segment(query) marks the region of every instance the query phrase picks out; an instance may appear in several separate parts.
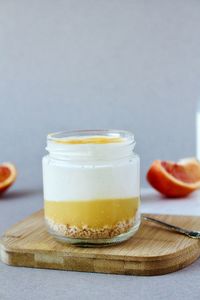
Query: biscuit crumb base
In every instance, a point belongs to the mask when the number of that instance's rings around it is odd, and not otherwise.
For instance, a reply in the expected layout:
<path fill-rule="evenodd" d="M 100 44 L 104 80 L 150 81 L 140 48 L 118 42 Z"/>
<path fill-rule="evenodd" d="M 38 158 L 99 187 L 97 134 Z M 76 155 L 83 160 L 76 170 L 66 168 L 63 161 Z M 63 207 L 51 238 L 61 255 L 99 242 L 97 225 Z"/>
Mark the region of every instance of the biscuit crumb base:
<path fill-rule="evenodd" d="M 126 221 L 122 221 L 118 223 L 113 226 L 105 226 L 101 228 L 91 228 L 86 225 L 79 227 L 55 223 L 52 219 L 48 218 L 44 218 L 50 230 L 56 234 L 62 236 L 70 238 L 87 239 L 108 239 L 119 235 L 126 232 L 133 226 L 133 222 L 134 220 L 133 218 Z"/>

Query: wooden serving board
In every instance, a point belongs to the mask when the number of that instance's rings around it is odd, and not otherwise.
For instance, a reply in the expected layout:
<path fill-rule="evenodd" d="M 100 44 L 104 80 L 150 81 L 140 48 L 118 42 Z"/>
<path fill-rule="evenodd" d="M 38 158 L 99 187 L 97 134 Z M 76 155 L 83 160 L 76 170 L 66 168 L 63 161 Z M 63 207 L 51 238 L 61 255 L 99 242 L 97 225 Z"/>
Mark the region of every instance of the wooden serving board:
<path fill-rule="evenodd" d="M 137 275 L 157 275 L 164 274 L 176 271 L 194 262 L 200 255 L 200 240 L 190 238 L 170 231 L 146 221 L 142 221 L 141 227 L 134 237 L 127 241 L 120 244 L 101 248 L 82 248 L 75 246 L 62 244 L 54 240 L 46 231 L 43 218 L 43 212 L 42 210 L 32 215 L 9 229 L 0 240 L 0 257 L 3 262 L 9 265 L 31 267 L 91 272 Z M 153 217 L 190 229 L 200 230 L 200 217 L 182 216 L 157 215 Z"/>

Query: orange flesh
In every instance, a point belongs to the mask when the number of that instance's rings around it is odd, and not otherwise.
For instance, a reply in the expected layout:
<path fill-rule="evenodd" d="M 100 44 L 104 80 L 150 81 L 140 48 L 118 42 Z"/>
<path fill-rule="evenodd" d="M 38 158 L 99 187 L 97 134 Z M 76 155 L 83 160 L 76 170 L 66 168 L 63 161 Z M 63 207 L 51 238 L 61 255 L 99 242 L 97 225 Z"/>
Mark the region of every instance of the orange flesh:
<path fill-rule="evenodd" d="M 104 144 L 115 143 L 119 143 L 123 141 L 123 139 L 119 137 L 115 137 L 99 136 L 101 137 L 96 137 L 82 138 L 64 139 L 57 140 L 56 143 L 67 144 Z"/>
<path fill-rule="evenodd" d="M 133 197 L 135 198 L 117 199 L 110 199 L 83 201 L 45 201 L 45 216 L 53 221 L 58 224 L 70 225 L 71 226 L 81 227 L 85 225 L 92 228 L 101 228 L 105 226 L 112 226 L 122 221 L 127 221 L 132 218 L 134 218 L 139 207 L 140 201 L 139 197 Z"/>
<path fill-rule="evenodd" d="M 162 167 L 170 174 L 177 179 L 183 182 L 188 183 L 194 183 L 199 180 L 200 180 L 199 168 L 199 166 L 197 170 L 195 166 L 189 169 L 188 170 L 188 166 L 181 165 L 176 163 L 172 163 L 163 161 L 164 162 L 161 162 Z M 198 170 L 198 174 L 197 172 Z"/>
<path fill-rule="evenodd" d="M 0 169 L 0 182 L 4 182 L 8 177 L 9 179 L 9 177 L 11 173 L 10 169 L 9 168 L 5 166 L 1 166 Z"/>

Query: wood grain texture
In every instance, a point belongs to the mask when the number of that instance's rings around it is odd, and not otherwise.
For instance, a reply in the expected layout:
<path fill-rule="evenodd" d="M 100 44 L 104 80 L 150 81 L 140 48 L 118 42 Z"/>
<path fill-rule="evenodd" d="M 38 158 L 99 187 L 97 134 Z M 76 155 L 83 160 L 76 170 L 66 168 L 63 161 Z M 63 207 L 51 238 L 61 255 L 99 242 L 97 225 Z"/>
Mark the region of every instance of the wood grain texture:
<path fill-rule="evenodd" d="M 43 211 L 41 210 L 15 225 L 8 230 L 0 240 L 0 256 L 2 261 L 7 264 L 15 266 L 20 266 L 78 271 L 95 272 L 136 275 L 157 275 L 164 274 L 176 271 L 194 262 L 200 255 L 200 240 L 194 239 L 175 233 L 173 233 L 157 225 L 143 221 L 139 230 L 134 237 L 127 241 L 120 244 L 101 248 L 82 248 L 57 242 L 47 233 L 44 223 L 43 216 Z M 156 215 L 156 217 L 164 221 L 190 229 L 200 230 L 200 217 L 182 216 Z"/>

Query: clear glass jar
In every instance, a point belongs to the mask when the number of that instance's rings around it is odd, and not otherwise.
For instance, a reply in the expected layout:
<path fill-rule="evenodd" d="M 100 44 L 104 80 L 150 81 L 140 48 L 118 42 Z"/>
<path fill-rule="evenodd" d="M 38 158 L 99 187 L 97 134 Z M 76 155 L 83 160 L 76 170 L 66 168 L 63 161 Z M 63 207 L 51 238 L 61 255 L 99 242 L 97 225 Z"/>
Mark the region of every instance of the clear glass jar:
<path fill-rule="evenodd" d="M 199 161 L 200 159 L 200 101 L 198 101 L 196 116 L 196 156 Z"/>
<path fill-rule="evenodd" d="M 43 158 L 43 174 L 44 196 L 45 219 L 49 233 L 59 240 L 68 243 L 87 246 L 117 243 L 128 239 L 137 231 L 140 224 L 140 214 L 139 210 L 140 204 L 140 168 L 139 158 L 133 151 L 135 143 L 133 134 L 127 131 L 107 130 L 97 130 L 93 131 L 76 131 L 55 133 L 47 135 L 47 150 L 49 154 Z"/>

